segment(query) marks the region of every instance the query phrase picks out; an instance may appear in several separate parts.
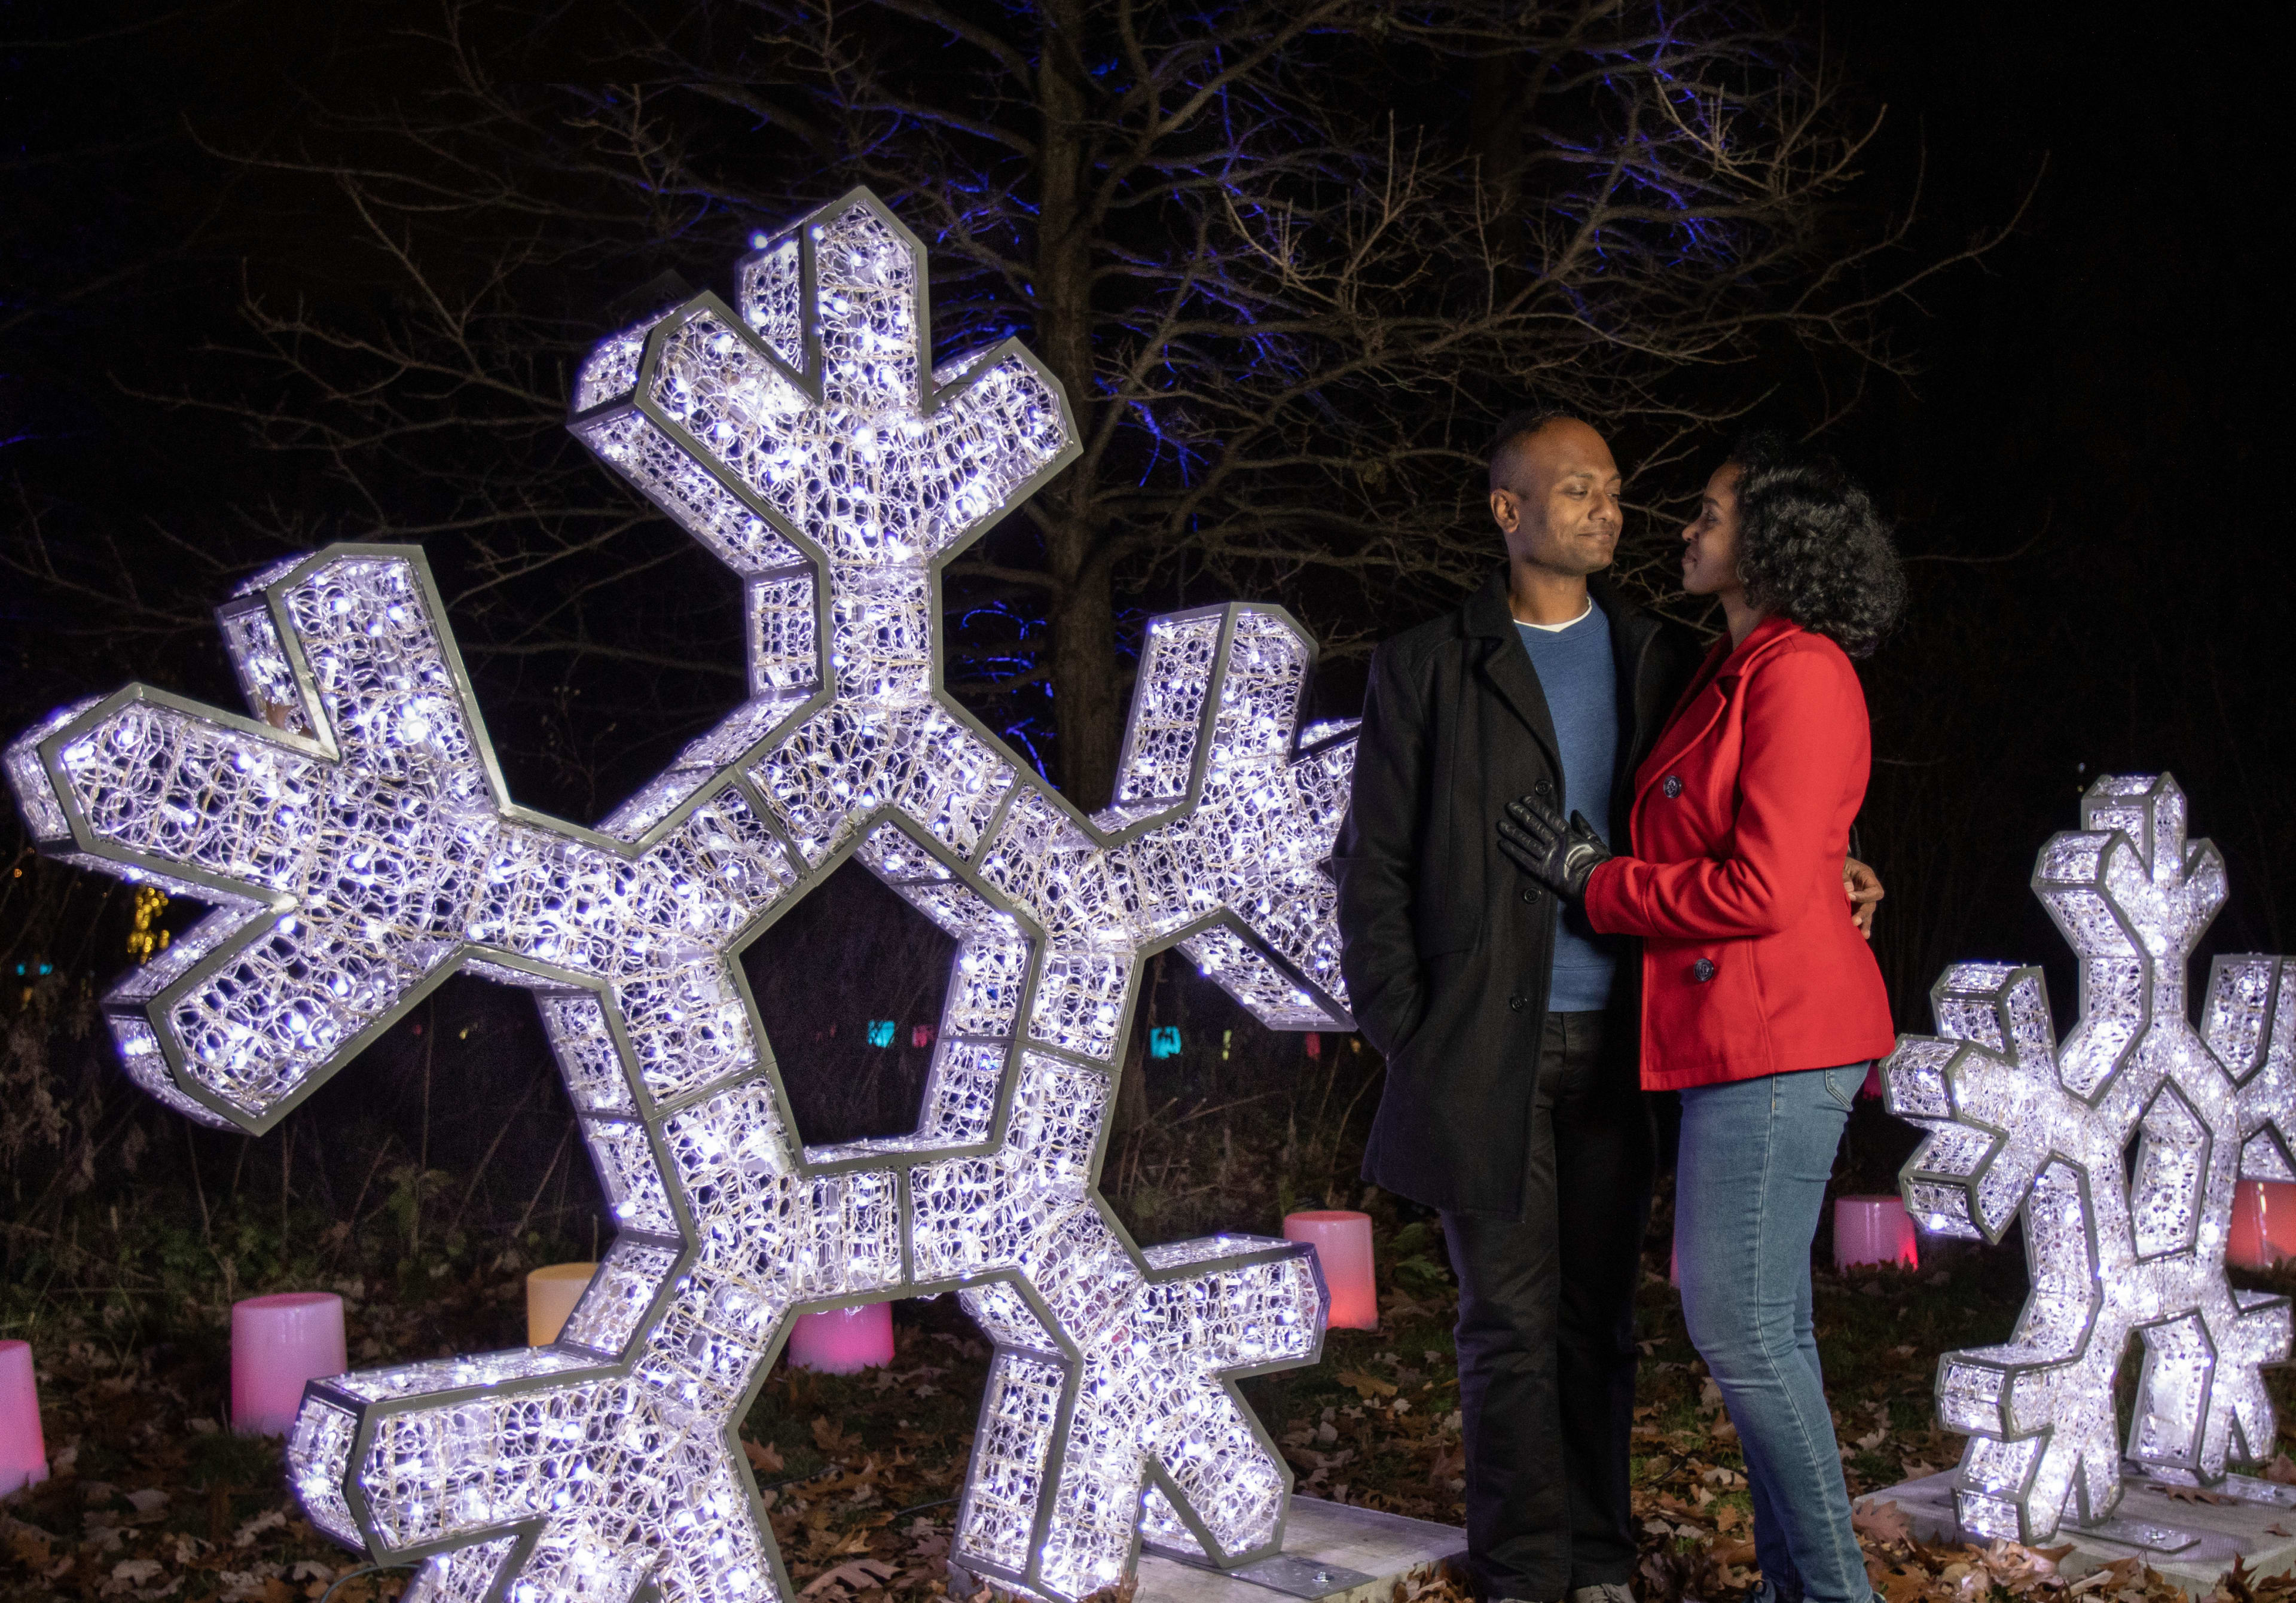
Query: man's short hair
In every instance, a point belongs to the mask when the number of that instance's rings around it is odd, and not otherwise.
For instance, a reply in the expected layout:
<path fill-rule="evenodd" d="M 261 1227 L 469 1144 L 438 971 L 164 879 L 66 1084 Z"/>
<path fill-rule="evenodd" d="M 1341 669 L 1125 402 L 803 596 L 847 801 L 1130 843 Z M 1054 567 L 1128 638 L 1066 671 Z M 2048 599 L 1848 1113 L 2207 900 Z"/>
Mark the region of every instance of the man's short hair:
<path fill-rule="evenodd" d="M 1529 407 L 1517 410 L 1505 417 L 1495 430 L 1488 454 L 1488 487 L 1501 489 L 1504 465 L 1518 444 L 1534 436 L 1552 423 L 1562 421 L 1584 421 L 1576 413 L 1555 408 Z"/>

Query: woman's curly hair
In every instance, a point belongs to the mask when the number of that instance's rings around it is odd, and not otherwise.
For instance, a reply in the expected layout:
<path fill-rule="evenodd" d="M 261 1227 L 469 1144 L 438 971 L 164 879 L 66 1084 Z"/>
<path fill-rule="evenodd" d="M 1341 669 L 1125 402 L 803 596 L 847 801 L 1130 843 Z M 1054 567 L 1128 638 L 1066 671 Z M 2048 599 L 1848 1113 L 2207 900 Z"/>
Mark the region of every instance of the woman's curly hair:
<path fill-rule="evenodd" d="M 1738 569 L 1750 603 L 1831 638 L 1853 658 L 1869 656 L 1896 620 L 1906 601 L 1906 585 L 1890 534 L 1866 490 L 1832 456 L 1796 446 L 1774 434 L 1758 433 L 1742 438 L 1726 460 L 1741 470 L 1736 489 L 1741 558 Z"/>

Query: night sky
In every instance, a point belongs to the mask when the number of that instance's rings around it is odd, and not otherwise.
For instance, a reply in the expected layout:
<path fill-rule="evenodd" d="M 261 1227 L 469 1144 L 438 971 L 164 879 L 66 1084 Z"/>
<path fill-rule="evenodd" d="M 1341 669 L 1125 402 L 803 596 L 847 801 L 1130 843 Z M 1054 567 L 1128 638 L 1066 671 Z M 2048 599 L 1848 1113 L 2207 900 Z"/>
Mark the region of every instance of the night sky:
<path fill-rule="evenodd" d="M 1916 1020 L 1926 979 L 1950 956 L 2046 958 L 2062 977 L 2061 945 L 2022 887 L 2030 855 L 2049 830 L 2071 825 L 2074 791 L 2097 771 L 2171 769 L 2193 797 L 2193 820 L 2226 853 L 2233 892 L 2210 937 L 2215 950 L 2284 950 L 2296 890 L 2296 838 L 2279 797 L 2292 771 L 2285 627 L 2291 588 L 2278 557 L 2285 356 L 2269 152 L 2278 144 L 2266 43 L 2251 8 L 2195 6 L 2141 34 L 2108 9 L 1956 4 L 1836 8 L 1833 16 L 1849 58 L 1890 107 L 1898 154 L 1925 140 L 1930 213 L 1950 233 L 2005 215 L 2045 158 L 2047 164 L 2025 225 L 1987 264 L 1927 295 L 1926 374 L 1856 419 L 1841 443 L 1894 505 L 1905 549 L 1917 558 L 2021 555 L 1986 567 L 1925 560 L 1917 568 L 1916 617 L 1875 663 L 1876 754 L 1908 766 L 1876 772 L 1875 856 L 1913 859 L 1899 878 L 1930 902 L 1917 940 L 1884 947 L 1902 1023 Z M 1966 871 L 1952 874 L 1919 838 L 1931 808 Z M 1950 909 L 1964 893 L 1980 899 L 1965 919 Z"/>
<path fill-rule="evenodd" d="M 1927 982 L 1954 956 L 2016 956 L 2070 968 L 2024 886 L 2033 853 L 2097 771 L 2172 768 L 2231 863 L 2233 899 L 2210 939 L 2220 949 L 2286 949 L 2282 905 L 2296 908 L 2296 828 L 2281 797 L 2290 771 L 2289 585 L 2277 557 L 2282 326 L 2275 227 L 2284 140 L 2261 7 L 2181 6 L 2134 33 L 2095 8 L 1941 2 L 1811 12 L 1863 94 L 1890 108 L 1862 204 L 1901 209 L 1925 158 L 1917 247 L 1936 253 L 2001 225 L 2034 190 L 2022 225 L 1985 259 L 1927 285 L 1897 336 L 1924 369 L 1910 384 L 1881 380 L 1833 438 L 1894 514 L 1916 577 L 1913 615 L 1868 670 L 1879 764 L 1860 841 L 1892 886 L 1879 945 L 1903 1024 L 1922 1022 Z M 198 389 L 209 346 L 234 341 L 239 279 L 352 303 L 378 290 L 323 190 L 237 172 L 199 144 L 285 139 L 320 107 L 392 92 L 405 6 L 244 4 L 135 11 L 78 45 L 44 45 L 86 24 L 86 9 L 14 4 L 0 11 L 0 83 L 6 93 L 16 200 L 0 218 L 0 435 L 12 550 L 22 558 L 34 516 L 61 550 L 107 540 L 176 574 L 157 530 L 198 545 L 230 501 L 257 492 L 289 507 L 320 492 L 291 462 L 251 450 L 237 424 L 149 398 Z M 1 713 L 12 729 L 62 697 L 136 675 L 225 699 L 220 655 L 167 632 L 58 634 L 72 598 L 40 581 L 12 576 L 0 600 Z M 605 297 L 620 269 L 600 263 L 570 294 Z M 162 598 L 191 618 L 220 592 Z M 1326 697 L 1353 695 L 1343 672 Z"/>

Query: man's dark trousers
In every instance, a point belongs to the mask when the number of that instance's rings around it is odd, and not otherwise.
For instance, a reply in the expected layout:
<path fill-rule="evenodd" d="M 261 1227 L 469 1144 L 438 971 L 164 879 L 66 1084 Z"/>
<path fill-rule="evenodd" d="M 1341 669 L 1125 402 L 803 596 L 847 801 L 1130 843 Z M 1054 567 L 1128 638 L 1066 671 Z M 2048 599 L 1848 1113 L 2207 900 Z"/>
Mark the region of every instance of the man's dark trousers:
<path fill-rule="evenodd" d="M 1631 1318 L 1653 1164 L 1651 1128 L 1636 1074 L 1631 1019 L 1591 1011 L 1547 1014 L 1537 1070 L 1521 1221 L 1447 1211 L 1440 1215 L 1461 1292 L 1456 1338 L 1468 1459 L 1466 1498 L 1469 1540 L 1487 1597 L 1560 1600 L 1574 1587 L 1628 1581 L 1636 1566 L 1628 1454 L 1636 1375 Z"/>

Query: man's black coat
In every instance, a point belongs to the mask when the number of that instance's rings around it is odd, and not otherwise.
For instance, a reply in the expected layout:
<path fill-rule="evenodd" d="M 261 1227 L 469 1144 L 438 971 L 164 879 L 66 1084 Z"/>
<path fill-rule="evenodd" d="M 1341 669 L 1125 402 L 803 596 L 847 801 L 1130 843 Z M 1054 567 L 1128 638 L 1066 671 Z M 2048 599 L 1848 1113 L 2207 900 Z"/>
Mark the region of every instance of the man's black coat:
<path fill-rule="evenodd" d="M 1553 952 L 1554 901 L 1498 851 L 1495 827 L 1505 803 L 1538 789 L 1559 796 L 1562 782 L 1553 719 L 1509 607 L 1503 568 L 1456 610 L 1384 642 L 1374 655 L 1349 808 L 1333 855 L 1345 974 L 1356 1020 L 1389 1066 L 1363 1168 L 1371 1182 L 1431 1207 L 1520 1218 L 1538 1046 L 1542 1038 Z M 1598 580 L 1590 588 L 1609 618 L 1619 679 L 1620 760 L 1607 836 L 1622 849 L 1633 776 L 1701 658 L 1689 632 L 1637 611 Z M 1621 1007 L 1633 1002 L 1636 964 L 1620 964 Z"/>

